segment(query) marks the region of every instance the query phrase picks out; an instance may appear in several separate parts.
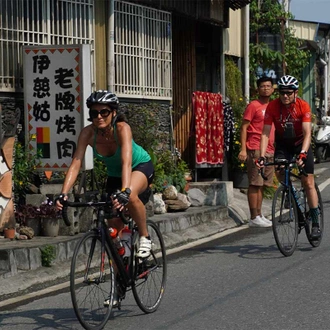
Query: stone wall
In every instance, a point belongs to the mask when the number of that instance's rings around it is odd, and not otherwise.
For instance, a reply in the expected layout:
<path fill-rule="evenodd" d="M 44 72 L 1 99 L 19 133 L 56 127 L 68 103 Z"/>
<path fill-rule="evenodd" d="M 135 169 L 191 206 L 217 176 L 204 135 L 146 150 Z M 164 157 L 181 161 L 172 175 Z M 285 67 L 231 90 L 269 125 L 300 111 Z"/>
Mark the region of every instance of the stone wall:
<path fill-rule="evenodd" d="M 171 139 L 171 124 L 170 105 L 167 103 L 154 102 L 142 103 L 124 103 L 120 103 L 120 107 L 119 111 L 123 112 L 128 117 L 128 121 L 132 128 L 134 140 L 147 150 L 150 150 L 150 146 L 158 148 L 163 148 L 170 149 Z"/>

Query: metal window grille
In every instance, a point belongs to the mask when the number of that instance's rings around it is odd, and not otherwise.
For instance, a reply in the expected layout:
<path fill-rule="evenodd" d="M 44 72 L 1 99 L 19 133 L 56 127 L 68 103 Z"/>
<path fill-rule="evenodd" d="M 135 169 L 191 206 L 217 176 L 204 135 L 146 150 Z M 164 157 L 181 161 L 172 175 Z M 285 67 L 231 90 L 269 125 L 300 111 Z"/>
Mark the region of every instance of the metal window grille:
<path fill-rule="evenodd" d="M 118 96 L 140 98 L 163 99 L 172 99 L 172 53 L 171 30 L 171 13 L 158 10 L 147 7 L 119 1 L 115 1 L 115 40 L 114 44 L 115 54 L 115 90 Z"/>
<path fill-rule="evenodd" d="M 77 44 L 91 44 L 94 50 L 94 0 L 0 0 L 0 92 L 23 92 L 22 45 Z"/>

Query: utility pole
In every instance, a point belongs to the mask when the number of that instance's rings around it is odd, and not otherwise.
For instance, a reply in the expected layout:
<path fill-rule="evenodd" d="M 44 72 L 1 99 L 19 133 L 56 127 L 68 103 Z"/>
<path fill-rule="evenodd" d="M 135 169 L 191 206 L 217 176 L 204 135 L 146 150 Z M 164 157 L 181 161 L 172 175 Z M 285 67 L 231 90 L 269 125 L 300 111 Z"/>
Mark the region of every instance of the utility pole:
<path fill-rule="evenodd" d="M 286 18 L 282 17 L 281 19 L 280 17 L 281 23 L 281 48 L 282 54 L 285 54 L 285 43 L 284 41 L 285 37 L 284 33 L 286 28 L 288 28 L 288 21 Z M 282 0 L 282 6 L 285 12 L 288 13 L 290 9 L 290 4 L 291 0 Z M 282 65 L 283 75 L 287 74 L 286 73 L 286 64 L 284 60 L 282 61 Z"/>
<path fill-rule="evenodd" d="M 250 17 L 250 5 L 247 5 L 244 9 L 244 18 L 245 22 L 244 39 L 244 76 L 245 80 L 244 85 L 244 97 L 246 102 L 248 103 L 250 98 L 250 67 L 249 54 L 250 34 L 250 23 L 249 25 Z"/>

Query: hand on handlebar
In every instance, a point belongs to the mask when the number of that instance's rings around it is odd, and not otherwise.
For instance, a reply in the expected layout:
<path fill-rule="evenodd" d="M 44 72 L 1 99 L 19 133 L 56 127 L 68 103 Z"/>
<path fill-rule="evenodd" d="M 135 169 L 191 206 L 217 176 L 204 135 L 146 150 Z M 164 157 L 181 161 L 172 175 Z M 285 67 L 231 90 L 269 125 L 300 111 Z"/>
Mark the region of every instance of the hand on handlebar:
<path fill-rule="evenodd" d="M 297 156 L 296 161 L 298 167 L 304 167 L 305 163 L 306 165 L 307 157 L 307 152 L 303 152 L 305 151 L 302 152 Z"/>
<path fill-rule="evenodd" d="M 111 195 L 112 198 L 114 203 L 113 206 L 116 209 L 120 211 L 122 211 L 129 201 L 130 195 L 128 192 L 124 191 L 119 191 Z"/>
<path fill-rule="evenodd" d="M 259 157 L 255 162 L 255 164 L 259 169 L 264 167 L 265 161 L 266 161 L 265 157 Z"/>
<path fill-rule="evenodd" d="M 63 209 L 63 205 L 64 203 L 68 198 L 67 194 L 61 194 L 56 198 L 55 203 L 56 209 L 61 211 Z"/>

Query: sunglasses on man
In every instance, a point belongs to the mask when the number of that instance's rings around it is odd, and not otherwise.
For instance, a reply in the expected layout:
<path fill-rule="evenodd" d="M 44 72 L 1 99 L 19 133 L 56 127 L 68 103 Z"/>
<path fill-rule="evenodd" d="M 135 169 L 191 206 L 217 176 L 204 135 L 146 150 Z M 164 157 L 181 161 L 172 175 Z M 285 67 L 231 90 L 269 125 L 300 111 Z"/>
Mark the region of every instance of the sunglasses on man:
<path fill-rule="evenodd" d="M 280 96 L 281 95 L 285 95 L 290 96 L 295 92 L 293 91 L 279 91 Z"/>
<path fill-rule="evenodd" d="M 107 118 L 113 110 L 111 110 L 104 108 L 99 111 L 95 109 L 91 109 L 89 112 L 90 117 L 93 119 L 99 118 L 98 117 L 100 114 L 102 118 Z"/>

